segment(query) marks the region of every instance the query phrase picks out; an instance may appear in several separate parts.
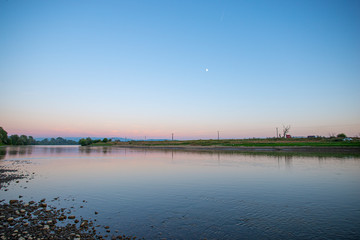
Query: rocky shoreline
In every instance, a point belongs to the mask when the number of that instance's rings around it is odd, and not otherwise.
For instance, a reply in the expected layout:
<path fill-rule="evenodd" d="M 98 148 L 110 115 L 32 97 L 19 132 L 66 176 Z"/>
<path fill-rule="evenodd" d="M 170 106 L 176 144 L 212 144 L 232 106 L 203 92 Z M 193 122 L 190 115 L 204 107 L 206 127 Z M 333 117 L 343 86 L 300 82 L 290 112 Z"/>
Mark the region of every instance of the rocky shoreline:
<path fill-rule="evenodd" d="M 38 202 L 32 201 L 26 202 L 22 200 L 20 195 L 18 199 L 14 199 L 7 202 L 0 200 L 0 240 L 23 240 L 27 239 L 31 240 L 62 239 L 76 240 L 87 239 L 138 239 L 133 236 L 119 235 L 116 230 L 115 234 L 110 235 L 111 231 L 109 226 L 95 225 L 96 219 L 92 220 L 88 220 L 71 214 L 71 210 L 64 208 L 57 208 L 43 199 Z M 14 169 L 10 169 L 0 165 L 0 189 L 7 191 L 7 187 L 11 182 L 28 177 L 28 175 L 20 173 Z M 101 230 L 107 233 L 101 236 Z M 99 212 L 94 212 L 95 216 Z M 56 198 L 50 201 L 58 200 Z"/>

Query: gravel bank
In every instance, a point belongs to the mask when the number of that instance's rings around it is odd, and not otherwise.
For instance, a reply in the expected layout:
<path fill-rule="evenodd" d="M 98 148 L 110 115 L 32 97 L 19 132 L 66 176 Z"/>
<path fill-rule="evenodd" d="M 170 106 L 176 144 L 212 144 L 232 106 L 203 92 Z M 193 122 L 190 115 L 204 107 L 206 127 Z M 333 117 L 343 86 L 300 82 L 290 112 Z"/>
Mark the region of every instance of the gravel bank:
<path fill-rule="evenodd" d="M 31 201 L 27 203 L 20 199 L 23 197 L 19 195 L 19 199 L 14 199 L 7 202 L 0 200 L 0 239 L 5 240 L 10 240 L 14 239 L 18 240 L 33 239 L 39 240 L 54 239 L 68 239 L 72 240 L 89 239 L 138 239 L 132 236 L 120 235 L 115 231 L 111 231 L 109 226 L 95 225 L 96 219 L 92 220 L 88 220 L 83 218 L 72 215 L 70 209 L 62 208 L 58 209 L 43 199 L 38 202 Z M 10 169 L 0 164 L 0 190 L 7 191 L 9 184 L 14 181 L 18 181 L 23 178 L 28 178 L 29 174 L 24 174 L 15 169 Z M 100 232 L 105 232 L 106 234 L 100 235 Z M 97 215 L 98 211 L 93 213 Z"/>

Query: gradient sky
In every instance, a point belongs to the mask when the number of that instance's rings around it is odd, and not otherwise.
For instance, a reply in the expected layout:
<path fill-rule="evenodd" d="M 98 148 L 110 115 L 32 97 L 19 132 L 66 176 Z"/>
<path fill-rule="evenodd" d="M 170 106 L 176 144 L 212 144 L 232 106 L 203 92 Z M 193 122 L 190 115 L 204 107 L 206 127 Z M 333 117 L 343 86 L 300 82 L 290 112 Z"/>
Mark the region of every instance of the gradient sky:
<path fill-rule="evenodd" d="M 291 125 L 290 134 L 297 136 L 337 134 L 343 132 L 351 136 L 360 135 L 360 1 L 333 0 L 275 1 L 168 1 L 102 1 L 98 0 L 74 1 L 55 0 L 11 1 L 1 0 L 0 6 L 0 125 L 10 134 L 24 134 L 39 137 L 95 136 L 143 138 L 171 138 L 171 132 L 179 139 L 216 138 L 218 129 L 222 138 L 273 137 L 277 126 Z"/>

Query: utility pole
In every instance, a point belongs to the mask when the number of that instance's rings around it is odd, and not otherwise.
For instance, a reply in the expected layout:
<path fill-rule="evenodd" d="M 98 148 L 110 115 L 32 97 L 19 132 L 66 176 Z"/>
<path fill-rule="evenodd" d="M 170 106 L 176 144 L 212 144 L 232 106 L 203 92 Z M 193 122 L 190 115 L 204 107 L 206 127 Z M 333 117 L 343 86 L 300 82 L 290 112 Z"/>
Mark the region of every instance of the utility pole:
<path fill-rule="evenodd" d="M 172 140 L 173 142 L 174 133 L 172 133 Z"/>
<path fill-rule="evenodd" d="M 276 138 L 278 138 L 278 127 L 276 127 Z"/>
<path fill-rule="evenodd" d="M 219 139 L 219 131 L 217 131 L 218 135 L 218 141 Z"/>

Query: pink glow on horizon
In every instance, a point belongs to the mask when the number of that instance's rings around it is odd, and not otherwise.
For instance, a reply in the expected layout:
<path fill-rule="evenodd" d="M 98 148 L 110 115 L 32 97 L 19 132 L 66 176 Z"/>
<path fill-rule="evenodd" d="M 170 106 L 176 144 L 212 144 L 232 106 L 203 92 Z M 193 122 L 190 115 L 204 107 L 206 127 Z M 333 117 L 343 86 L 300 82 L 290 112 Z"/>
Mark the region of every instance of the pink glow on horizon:
<path fill-rule="evenodd" d="M 190 139 L 217 139 L 217 130 L 211 132 L 206 130 L 193 130 L 189 129 L 181 131 L 166 131 L 168 132 L 158 130 L 146 131 L 137 130 L 127 131 L 100 129 L 88 130 L 84 129 L 66 128 L 62 129 L 58 128 L 35 128 L 32 130 L 25 128 L 14 128 L 3 126 L 3 128 L 7 131 L 9 136 L 14 134 L 31 136 L 36 137 L 45 137 L 49 138 L 56 137 L 105 137 L 112 138 L 114 137 L 134 139 L 138 140 L 147 139 L 171 139 L 171 134 L 174 133 L 174 139 L 183 140 Z M 329 127 L 309 128 L 292 126 L 290 133 L 293 136 L 303 136 L 314 135 L 327 136 L 331 133 L 337 134 L 342 132 L 349 136 L 358 136 L 360 132 L 356 131 L 360 126 L 336 127 Z M 220 139 L 233 139 L 250 138 L 257 137 L 255 138 L 275 137 L 275 127 L 269 128 L 254 128 L 248 128 L 233 130 L 228 129 L 222 130 L 220 128 Z M 279 126 L 279 133 L 281 133 L 281 126 Z"/>

